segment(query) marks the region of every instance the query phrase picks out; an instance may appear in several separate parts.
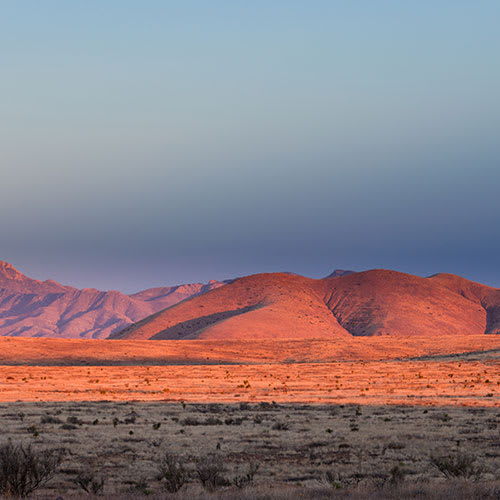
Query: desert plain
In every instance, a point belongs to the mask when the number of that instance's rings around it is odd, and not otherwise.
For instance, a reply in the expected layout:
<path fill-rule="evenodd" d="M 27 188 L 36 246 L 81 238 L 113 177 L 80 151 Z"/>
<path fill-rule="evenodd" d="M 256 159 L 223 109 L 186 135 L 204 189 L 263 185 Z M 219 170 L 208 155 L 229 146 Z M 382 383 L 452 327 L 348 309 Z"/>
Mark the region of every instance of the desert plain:
<path fill-rule="evenodd" d="M 104 484 L 98 493 L 114 498 L 170 497 L 179 498 L 498 498 L 500 459 L 500 337 L 493 335 L 467 335 L 454 337 L 359 337 L 350 339 L 264 340 L 255 341 L 183 340 L 175 341 L 35 339 L 0 338 L 0 411 L 3 437 L 42 449 L 64 449 L 64 458 L 56 476 L 36 493 L 41 498 L 79 498 L 86 495 L 76 479 L 85 473 Z M 158 465 L 166 452 L 176 455 L 189 473 L 187 482 L 178 493 L 166 493 L 158 476 Z M 474 478 L 449 480 L 432 462 L 432 457 L 469 457 Z M 227 485 L 210 492 L 200 486 L 196 470 L 203 457 L 221 464 L 221 473 Z M 251 483 L 242 488 L 235 485 L 253 465 L 258 469 Z"/>

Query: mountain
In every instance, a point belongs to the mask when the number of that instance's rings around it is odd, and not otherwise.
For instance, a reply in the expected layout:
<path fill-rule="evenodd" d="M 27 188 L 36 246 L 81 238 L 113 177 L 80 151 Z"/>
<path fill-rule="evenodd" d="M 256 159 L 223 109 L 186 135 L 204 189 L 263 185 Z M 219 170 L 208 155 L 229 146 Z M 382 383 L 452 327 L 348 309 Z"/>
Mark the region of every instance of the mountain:
<path fill-rule="evenodd" d="M 355 271 L 339 269 L 335 269 L 334 271 L 327 276 L 325 277 L 328 278 L 339 277 L 344 276 L 355 273 Z"/>
<path fill-rule="evenodd" d="M 424 278 L 388 270 L 372 270 L 316 280 L 283 273 L 260 274 L 240 278 L 225 286 L 187 300 L 142 320 L 112 335 L 112 339 L 260 339 L 281 338 L 300 339 L 384 335 L 424 335 L 500 334 L 500 290 L 469 281 L 454 275 L 440 275 Z"/>
<path fill-rule="evenodd" d="M 225 284 L 214 280 L 206 284 L 197 283 L 170 287 L 154 288 L 130 295 L 126 295 L 116 291 L 101 291 L 94 289 L 78 289 L 60 284 L 54 281 L 38 281 L 25 276 L 8 263 L 0 261 L 0 335 L 5 336 L 78 338 L 104 338 L 143 318 L 193 296 L 204 293 Z"/>

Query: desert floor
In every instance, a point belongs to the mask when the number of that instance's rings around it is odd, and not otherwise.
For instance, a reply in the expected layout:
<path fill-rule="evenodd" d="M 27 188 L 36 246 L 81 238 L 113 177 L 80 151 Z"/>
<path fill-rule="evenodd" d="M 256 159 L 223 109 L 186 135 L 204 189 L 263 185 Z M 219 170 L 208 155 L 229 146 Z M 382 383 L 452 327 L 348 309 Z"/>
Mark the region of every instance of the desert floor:
<path fill-rule="evenodd" d="M 42 493 L 66 494 L 79 492 L 74 480 L 81 471 L 105 478 L 105 493 L 162 491 L 156 476 L 160 456 L 167 450 L 180 455 L 188 468 L 194 469 L 196 459 L 210 454 L 220 457 L 226 469 L 225 474 L 229 479 L 244 474 L 250 462 L 260 465 L 254 481 L 259 484 L 299 484 L 306 488 L 321 484 L 329 471 L 342 486 L 388 481 L 395 466 L 404 471 L 407 481 L 444 481 L 444 477 L 431 464 L 429 455 L 452 456 L 458 453 L 473 455 L 484 480 L 500 480 L 500 414 L 498 408 L 349 405 L 249 404 L 191 404 L 152 402 L 58 402 L 54 403 L 13 403 L 0 405 L 3 438 L 7 436 L 16 442 L 32 443 L 38 448 L 65 448 L 67 452 L 59 472 Z"/>
<path fill-rule="evenodd" d="M 481 335 L 443 336 L 438 335 L 419 337 L 392 336 L 342 338 L 334 337 L 329 340 L 246 340 L 183 340 L 179 341 L 123 340 L 89 340 L 0 337 L 0 365 L 77 366 L 100 365 L 110 366 L 119 365 L 158 365 L 223 364 L 313 363 L 345 361 L 366 361 L 434 358 L 452 358 L 467 353 L 478 358 L 500 353 L 500 335 Z"/>
<path fill-rule="evenodd" d="M 0 339 L 0 414 L 2 429 L 0 442 L 31 443 L 38 449 L 65 448 L 65 458 L 56 477 L 41 491 L 41 495 L 81 495 L 73 480 L 83 471 L 105 479 L 104 492 L 119 494 L 158 492 L 161 488 L 156 476 L 159 459 L 166 449 L 179 455 L 193 474 L 186 491 L 200 489 L 194 478 L 195 461 L 209 453 L 223 461 L 227 479 L 244 474 L 250 462 L 260 466 L 254 481 L 259 485 L 283 485 L 297 488 L 332 487 L 325 479 L 328 472 L 338 486 L 357 487 L 364 484 L 378 485 L 390 481 L 396 466 L 410 482 L 445 482 L 444 476 L 430 463 L 431 454 L 452 457 L 462 453 L 473 457 L 483 482 L 500 481 L 500 337 L 462 337 L 451 347 L 448 339 L 354 339 L 350 345 L 316 341 L 298 342 L 230 343 L 195 341 L 51 341 L 43 339 Z M 289 498 L 298 497 L 296 488 Z"/>
<path fill-rule="evenodd" d="M 441 405 L 462 405 L 492 407 L 500 404 L 500 336 L 483 336 L 450 339 L 380 338 L 355 338 L 350 341 L 274 341 L 261 342 L 179 341 L 68 341 L 44 339 L 0 339 L 0 401 L 152 401 L 205 403 L 209 402 L 230 403 L 244 401 L 252 402 L 307 403 Z"/>

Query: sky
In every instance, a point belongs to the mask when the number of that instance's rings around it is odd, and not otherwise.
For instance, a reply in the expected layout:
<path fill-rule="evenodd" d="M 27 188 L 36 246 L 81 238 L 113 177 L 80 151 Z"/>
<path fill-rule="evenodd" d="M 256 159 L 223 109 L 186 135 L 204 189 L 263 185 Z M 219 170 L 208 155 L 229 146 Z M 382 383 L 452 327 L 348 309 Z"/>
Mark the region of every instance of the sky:
<path fill-rule="evenodd" d="M 244 0 L 211 1 L 117 0 L 76 2 L 27 0 L 0 4 L 0 256 L 26 274 L 77 286 L 132 292 L 152 286 L 223 279 L 259 272 L 290 271 L 319 279 L 335 268 L 354 269 L 388 268 L 424 276 L 447 271 L 500 288 L 500 65 L 497 58 L 500 51 L 500 4 L 497 0 L 345 1 Z"/>

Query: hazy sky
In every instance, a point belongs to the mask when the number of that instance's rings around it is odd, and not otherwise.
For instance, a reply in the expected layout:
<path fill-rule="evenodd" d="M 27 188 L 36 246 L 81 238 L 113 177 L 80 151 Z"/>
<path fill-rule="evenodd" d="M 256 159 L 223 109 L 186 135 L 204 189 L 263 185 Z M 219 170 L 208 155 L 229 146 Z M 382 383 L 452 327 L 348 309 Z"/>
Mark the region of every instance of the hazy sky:
<path fill-rule="evenodd" d="M 132 291 L 155 285 L 219 279 L 263 271 L 293 271 L 313 277 L 325 276 L 335 267 L 361 270 L 380 266 L 423 275 L 448 271 L 500 287 L 500 2 L 476 0 L 364 1 L 163 1 L 88 0 L 79 2 L 27 0 L 0 4 L 0 256 L 31 276 L 81 286 Z"/>

